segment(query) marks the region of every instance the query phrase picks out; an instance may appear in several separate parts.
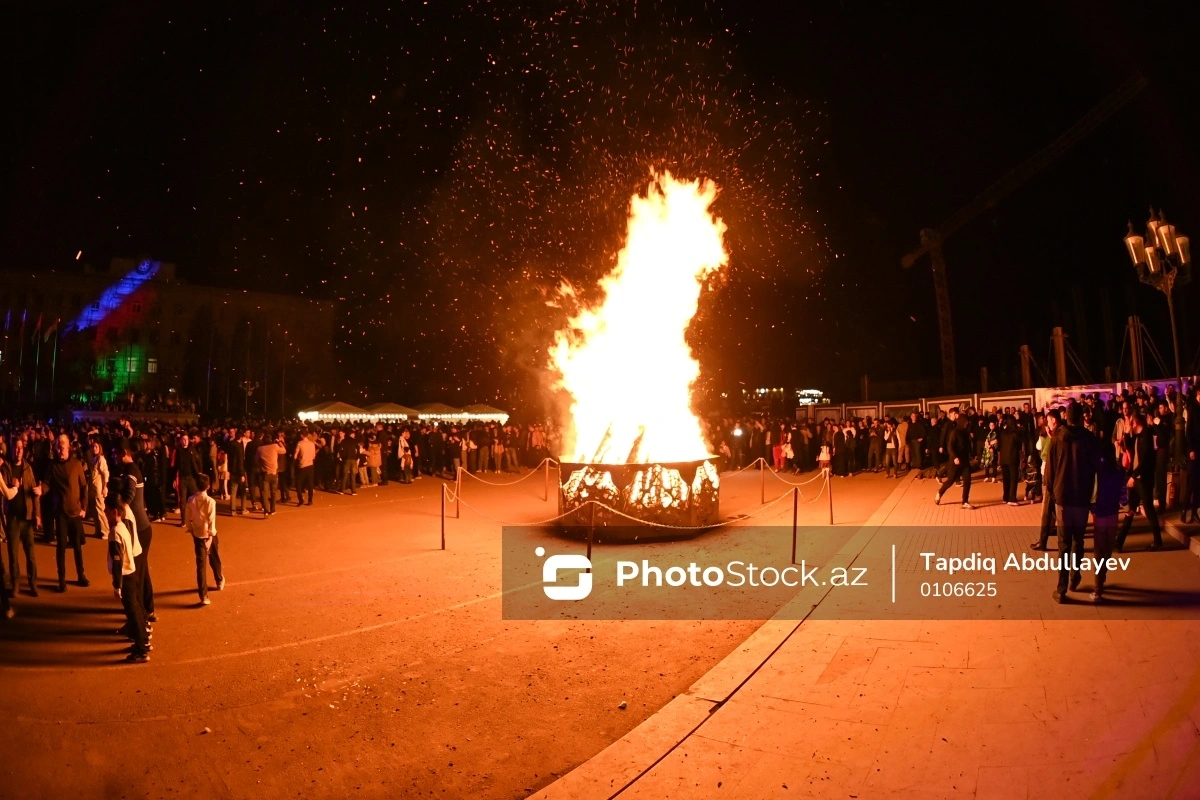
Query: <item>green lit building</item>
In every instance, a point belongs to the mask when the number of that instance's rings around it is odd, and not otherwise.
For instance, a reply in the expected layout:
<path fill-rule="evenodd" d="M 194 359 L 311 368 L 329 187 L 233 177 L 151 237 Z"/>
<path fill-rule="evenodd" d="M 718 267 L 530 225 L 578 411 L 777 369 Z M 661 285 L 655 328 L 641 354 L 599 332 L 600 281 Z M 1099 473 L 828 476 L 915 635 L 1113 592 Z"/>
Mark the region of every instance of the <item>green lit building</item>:
<path fill-rule="evenodd" d="M 293 296 L 191 285 L 177 278 L 174 264 L 114 258 L 108 270 L 50 271 L 0 270 L 0 312 L 3 329 L 0 350 L 0 390 L 4 404 L 119 403 L 173 395 L 195 403 L 201 410 L 290 414 L 305 402 L 331 367 L 334 304 Z"/>

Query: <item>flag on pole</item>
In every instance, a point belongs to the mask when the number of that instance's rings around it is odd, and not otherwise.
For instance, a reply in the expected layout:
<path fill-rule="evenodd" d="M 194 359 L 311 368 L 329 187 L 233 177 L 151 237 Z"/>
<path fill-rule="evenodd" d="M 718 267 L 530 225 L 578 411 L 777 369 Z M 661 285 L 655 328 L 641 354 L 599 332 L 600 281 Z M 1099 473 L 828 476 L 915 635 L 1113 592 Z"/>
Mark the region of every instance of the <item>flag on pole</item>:
<path fill-rule="evenodd" d="M 11 308 L 6 311 L 5 321 L 4 328 L 6 336 L 10 330 L 11 318 Z"/>
<path fill-rule="evenodd" d="M 37 321 L 35 326 L 34 333 L 34 339 L 37 338 L 41 331 L 43 319 L 43 314 L 39 313 Z"/>
<path fill-rule="evenodd" d="M 59 324 L 61 320 L 58 317 L 46 330 L 43 335 L 43 342 L 48 341 L 51 336 L 53 335 Z"/>

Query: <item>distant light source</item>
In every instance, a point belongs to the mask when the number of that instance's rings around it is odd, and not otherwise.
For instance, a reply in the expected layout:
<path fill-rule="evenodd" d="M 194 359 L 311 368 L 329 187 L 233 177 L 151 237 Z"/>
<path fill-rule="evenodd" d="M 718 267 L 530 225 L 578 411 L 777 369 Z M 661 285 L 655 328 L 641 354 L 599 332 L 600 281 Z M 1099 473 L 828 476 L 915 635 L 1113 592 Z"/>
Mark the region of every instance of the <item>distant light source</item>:
<path fill-rule="evenodd" d="M 739 436 L 739 437 L 743 435 L 743 431 L 740 427 L 736 427 L 733 431 L 733 435 L 735 436 Z"/>

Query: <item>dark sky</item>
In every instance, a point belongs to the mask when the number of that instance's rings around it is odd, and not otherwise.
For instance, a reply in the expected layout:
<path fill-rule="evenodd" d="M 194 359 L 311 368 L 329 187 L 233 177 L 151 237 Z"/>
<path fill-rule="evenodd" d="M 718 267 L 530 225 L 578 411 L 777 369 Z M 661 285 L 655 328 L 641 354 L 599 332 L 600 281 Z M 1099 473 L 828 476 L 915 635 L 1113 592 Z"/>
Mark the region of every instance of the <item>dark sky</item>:
<path fill-rule="evenodd" d="M 1080 144 L 948 240 L 945 250 L 955 318 L 959 374 L 968 385 L 988 365 L 995 384 L 1015 380 L 1017 347 L 1027 342 L 1046 370 L 1050 326 L 1062 323 L 1094 380 L 1118 358 L 1125 315 L 1139 311 L 1168 362 L 1171 342 L 1162 297 L 1136 283 L 1120 243 L 1127 217 L 1143 224 L 1149 204 L 1162 205 L 1185 234 L 1200 220 L 1196 68 L 1187 60 L 1196 28 L 1181 6 L 1138 6 L 1137 28 L 1127 9 L 1087 3 L 999 3 L 965 14 L 963 4 L 716 2 L 537 3 L 437 1 L 297 10 L 292 3 L 194 4 L 8 4 L 3 12 L 8 110 L 0 189 L 4 266 L 76 268 L 75 253 L 100 266 L 115 254 L 175 261 L 188 281 L 304 294 L 340 302 L 338 350 L 348 384 L 371 399 L 530 402 L 551 333 L 562 322 L 544 303 L 562 278 L 587 286 L 612 266 L 629 198 L 656 168 L 717 180 L 732 256 L 728 275 L 706 300 L 693 337 L 712 386 L 807 384 L 850 395 L 864 372 L 876 380 L 939 376 L 936 318 L 927 260 L 904 272 L 898 261 L 918 237 L 1072 124 L 1136 70 L 1151 80 L 1147 89 Z M 1196 289 L 1180 294 L 1185 369 L 1200 338 L 1187 324 Z M 1117 337 L 1110 355 L 1104 338 L 1105 303 Z"/>

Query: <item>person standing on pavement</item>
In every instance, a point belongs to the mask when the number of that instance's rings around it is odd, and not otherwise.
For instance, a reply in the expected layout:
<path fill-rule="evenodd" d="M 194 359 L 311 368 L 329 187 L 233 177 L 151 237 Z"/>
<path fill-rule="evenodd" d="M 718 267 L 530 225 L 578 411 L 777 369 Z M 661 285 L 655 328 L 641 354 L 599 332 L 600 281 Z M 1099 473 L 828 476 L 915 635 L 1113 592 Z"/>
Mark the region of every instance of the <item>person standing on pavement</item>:
<path fill-rule="evenodd" d="M 1127 454 L 1129 461 L 1129 475 L 1127 483 L 1130 513 L 1122 522 L 1116 543 L 1116 552 L 1121 552 L 1132 525 L 1137 507 L 1141 506 L 1150 524 L 1154 542 L 1148 549 L 1153 551 L 1162 548 L 1161 529 L 1153 498 L 1155 480 L 1156 454 L 1154 444 L 1154 436 L 1141 413 L 1135 413 L 1129 421 L 1130 429 L 1130 445 Z"/>
<path fill-rule="evenodd" d="M 6 620 L 14 617 L 15 613 L 10 604 L 10 595 L 9 589 L 11 585 L 11 593 L 15 596 L 18 580 L 15 548 L 11 547 L 0 548 L 0 613 Z M 6 502 L 17 496 L 19 489 L 15 486 L 10 487 L 4 475 L 0 474 L 0 493 Z M 0 524 L 0 544 L 4 544 L 10 541 L 10 535 L 4 526 Z M 3 551 L 8 550 L 9 556 L 9 574 L 5 575 Z"/>
<path fill-rule="evenodd" d="M 1001 477 L 1003 484 L 1003 502 L 1011 506 L 1019 505 L 1017 489 L 1019 479 L 1023 437 L 1018 421 L 1010 415 L 1006 415 L 1003 419 L 999 436 L 999 447 L 998 456 L 1001 469 Z"/>
<path fill-rule="evenodd" d="M 34 540 L 37 505 L 40 499 L 35 491 L 38 485 L 31 463 L 25 456 L 25 441 L 18 437 L 14 443 L 12 463 L 0 458 L 0 476 L 11 492 L 5 492 L 6 499 L 4 516 L 14 593 L 20 574 L 17 546 L 23 549 L 30 595 L 37 598 L 37 567 L 34 551 Z"/>
<path fill-rule="evenodd" d="M 360 448 L 355 429 L 350 429 L 339 445 L 338 454 L 341 460 L 341 469 L 340 482 L 338 486 L 339 493 L 344 494 L 356 495 L 356 477 Z"/>
<path fill-rule="evenodd" d="M 40 491 L 50 497 L 50 516 L 56 532 L 56 561 L 58 576 L 58 589 L 60 593 L 66 591 L 66 550 L 68 546 L 73 549 L 78 586 L 86 588 L 89 584 L 85 572 L 82 548 L 84 541 L 83 522 L 88 499 L 88 483 L 85 476 L 83 464 L 71 455 L 71 443 L 67 434 L 61 434 L 55 441 L 55 459 L 50 465 Z"/>
<path fill-rule="evenodd" d="M 1082 415 L 1080 406 L 1074 402 L 1067 408 L 1067 424 L 1061 438 L 1053 443 L 1045 481 L 1054 495 L 1056 509 L 1060 567 L 1057 587 L 1052 596 L 1058 604 L 1068 602 L 1068 591 L 1077 591 L 1081 578 L 1079 563 L 1084 554 L 1084 535 L 1092 502 L 1098 464 L 1098 445 L 1094 436 L 1081 425 Z"/>
<path fill-rule="evenodd" d="M 130 513 L 141 552 L 135 558 L 142 595 L 141 605 L 147 622 L 152 623 L 157 621 L 151 572 L 148 564 L 153 535 L 152 524 L 145 503 L 146 479 L 135 460 L 131 441 L 126 439 L 119 444 L 117 450 L 118 461 L 114 468 L 114 472 L 118 479 L 118 498 L 125 494 L 129 499 L 125 502 Z"/>
<path fill-rule="evenodd" d="M 208 596 L 207 569 L 211 567 L 218 591 L 222 590 L 226 584 L 218 548 L 216 502 L 207 494 L 208 484 L 207 476 L 202 476 L 197 485 L 198 490 L 188 501 L 188 513 L 189 531 L 193 537 L 197 574 L 197 585 L 201 605 L 211 605 Z"/>
<path fill-rule="evenodd" d="M 244 430 L 238 436 L 236 429 L 230 432 L 235 434 L 227 444 L 226 448 L 227 458 L 227 468 L 229 472 L 231 485 L 231 509 L 233 499 L 237 499 L 237 506 L 233 513 L 240 515 L 245 514 L 245 505 L 249 489 L 247 470 L 247 449 L 250 439 L 249 430 Z"/>
<path fill-rule="evenodd" d="M 276 511 L 276 503 L 275 496 L 278 485 L 278 474 L 279 458 L 286 455 L 286 447 L 278 441 L 269 441 L 264 433 L 263 442 L 257 449 L 256 453 L 264 517 L 274 515 Z"/>
<path fill-rule="evenodd" d="M 935 505 L 940 504 L 941 499 L 948 489 L 958 480 L 962 480 L 962 508 L 967 509 L 975 508 L 969 503 L 971 483 L 971 444 L 967 417 L 954 414 L 955 421 L 949 435 L 944 439 L 947 463 L 947 477 L 935 494 Z"/>
<path fill-rule="evenodd" d="M 1099 443 L 1100 453 L 1095 500 L 1093 506 L 1094 532 L 1094 559 L 1099 565 L 1090 599 L 1094 603 L 1102 602 L 1107 572 L 1107 560 L 1112 555 L 1116 540 L 1119 510 L 1126 497 L 1126 476 L 1119 463 L 1113 445 L 1103 438 Z"/>
<path fill-rule="evenodd" d="M 101 441 L 94 438 L 90 441 L 89 448 L 90 452 L 88 473 L 89 483 L 89 493 L 88 514 L 93 518 L 97 538 L 106 539 L 108 535 L 108 518 L 106 512 L 106 501 L 110 479 L 110 471 Z"/>
<path fill-rule="evenodd" d="M 297 466 L 297 506 L 303 505 L 305 496 L 307 492 L 307 503 L 311 508 L 314 492 L 314 476 L 316 453 L 315 434 L 311 432 L 306 432 L 297 443 L 293 455 L 293 460 Z"/>
<path fill-rule="evenodd" d="M 142 552 L 136 532 L 136 525 L 129 504 L 133 492 L 125 485 L 118 491 L 118 504 L 112 511 L 109 532 L 109 567 L 112 577 L 114 593 L 121 602 L 126 616 L 126 625 L 121 629 L 129 635 L 133 642 L 131 650 L 126 660 L 132 663 L 146 663 L 149 659 L 149 638 L 145 611 L 142 605 L 143 592 L 141 582 L 143 576 L 138 567 L 138 559 Z"/>
<path fill-rule="evenodd" d="M 196 490 L 198 476 L 202 473 L 196 452 L 192 448 L 188 434 L 184 433 L 179 438 L 175 456 L 175 461 L 177 476 L 177 491 L 181 516 L 180 527 L 186 527 L 186 506 L 187 500 Z"/>
<path fill-rule="evenodd" d="M 1057 530 L 1053 488 L 1047 479 L 1047 466 L 1051 458 L 1055 441 L 1065 434 L 1065 429 L 1060 425 L 1061 415 L 1058 409 L 1049 409 L 1045 416 L 1045 431 L 1036 444 L 1040 454 L 1040 466 L 1042 477 L 1042 505 L 1040 525 L 1039 541 L 1031 544 L 1031 549 L 1043 551 L 1047 549 L 1051 532 Z"/>

